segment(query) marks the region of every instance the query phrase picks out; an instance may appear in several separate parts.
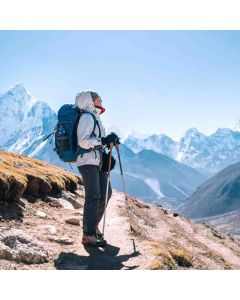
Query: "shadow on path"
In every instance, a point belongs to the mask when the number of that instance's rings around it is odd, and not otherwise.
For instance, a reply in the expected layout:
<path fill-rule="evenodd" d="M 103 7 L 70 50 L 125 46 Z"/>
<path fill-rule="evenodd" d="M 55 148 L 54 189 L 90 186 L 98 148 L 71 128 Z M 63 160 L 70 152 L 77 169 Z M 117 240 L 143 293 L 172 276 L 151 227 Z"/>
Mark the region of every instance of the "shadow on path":
<path fill-rule="evenodd" d="M 104 248 L 97 248 L 89 246 L 84 246 L 85 250 L 89 253 L 89 256 L 82 256 L 75 253 L 71 253 L 61 252 L 58 258 L 54 261 L 54 265 L 56 269 L 63 270 L 118 270 L 123 269 L 131 270 L 136 268 L 139 266 L 125 266 L 122 262 L 127 262 L 130 258 L 138 256 L 141 253 L 137 252 L 134 252 L 130 254 L 117 256 L 119 252 L 120 248 L 114 246 L 109 244 Z"/>

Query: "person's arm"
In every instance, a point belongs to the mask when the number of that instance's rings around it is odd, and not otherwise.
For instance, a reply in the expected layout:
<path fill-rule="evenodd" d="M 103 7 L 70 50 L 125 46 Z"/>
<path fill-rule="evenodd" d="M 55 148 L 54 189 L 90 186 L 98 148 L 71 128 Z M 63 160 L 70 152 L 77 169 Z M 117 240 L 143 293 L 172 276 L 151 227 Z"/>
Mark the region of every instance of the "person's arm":
<path fill-rule="evenodd" d="M 93 148 L 96 146 L 102 145 L 101 139 L 100 137 L 98 138 L 92 135 L 91 137 L 91 135 L 93 131 L 94 125 L 94 120 L 92 115 L 86 113 L 81 116 L 79 122 L 77 129 L 77 131 L 78 145 L 83 148 L 88 149 Z"/>

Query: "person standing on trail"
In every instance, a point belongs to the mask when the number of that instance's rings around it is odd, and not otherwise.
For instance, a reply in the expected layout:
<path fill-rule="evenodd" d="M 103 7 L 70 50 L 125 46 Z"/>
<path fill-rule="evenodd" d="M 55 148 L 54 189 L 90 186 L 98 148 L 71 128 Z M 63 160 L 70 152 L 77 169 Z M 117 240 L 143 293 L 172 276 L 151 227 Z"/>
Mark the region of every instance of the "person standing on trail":
<path fill-rule="evenodd" d="M 106 243 L 101 232 L 98 227 L 98 225 L 104 215 L 108 172 L 103 167 L 104 162 L 103 157 L 104 152 L 103 147 L 105 144 L 109 149 L 111 143 L 116 146 L 116 143 L 120 144 L 118 136 L 113 132 L 106 136 L 105 129 L 99 116 L 106 111 L 105 110 L 102 105 L 102 100 L 96 92 L 90 91 L 84 91 L 76 95 L 75 102 L 76 106 L 84 111 L 92 113 L 96 119 L 96 125 L 94 130 L 94 119 L 92 115 L 88 113 L 83 113 L 80 118 L 77 129 L 77 140 L 80 147 L 87 149 L 92 149 L 92 151 L 78 155 L 76 165 L 82 177 L 83 184 L 85 191 L 85 199 L 83 217 L 83 234 L 82 243 L 99 247 L 106 245 Z M 112 192 L 110 181 L 109 184 L 107 202 L 111 198 Z"/>

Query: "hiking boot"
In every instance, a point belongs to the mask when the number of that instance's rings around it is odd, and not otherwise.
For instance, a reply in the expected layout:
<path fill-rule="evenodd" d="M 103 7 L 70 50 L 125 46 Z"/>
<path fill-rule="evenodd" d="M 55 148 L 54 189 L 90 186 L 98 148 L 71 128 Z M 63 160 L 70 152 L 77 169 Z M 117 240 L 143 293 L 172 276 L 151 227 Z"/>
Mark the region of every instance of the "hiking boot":
<path fill-rule="evenodd" d="M 96 247 L 105 247 L 107 243 L 106 240 L 102 239 L 100 239 L 95 235 L 83 235 L 82 242 L 82 244 L 87 245 L 93 246 Z"/>

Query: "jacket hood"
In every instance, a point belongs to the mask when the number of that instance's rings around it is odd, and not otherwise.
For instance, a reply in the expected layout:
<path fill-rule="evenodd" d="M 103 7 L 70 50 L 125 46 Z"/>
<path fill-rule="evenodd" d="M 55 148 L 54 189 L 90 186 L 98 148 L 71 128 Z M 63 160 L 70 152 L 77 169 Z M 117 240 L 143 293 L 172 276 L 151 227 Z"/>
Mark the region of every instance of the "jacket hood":
<path fill-rule="evenodd" d="M 96 114 L 96 109 L 92 100 L 92 98 L 90 92 L 91 91 L 84 91 L 82 92 L 77 94 L 75 100 L 75 105 L 81 109 L 85 110 L 86 111 L 92 112 Z"/>

